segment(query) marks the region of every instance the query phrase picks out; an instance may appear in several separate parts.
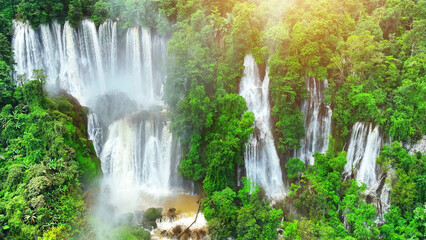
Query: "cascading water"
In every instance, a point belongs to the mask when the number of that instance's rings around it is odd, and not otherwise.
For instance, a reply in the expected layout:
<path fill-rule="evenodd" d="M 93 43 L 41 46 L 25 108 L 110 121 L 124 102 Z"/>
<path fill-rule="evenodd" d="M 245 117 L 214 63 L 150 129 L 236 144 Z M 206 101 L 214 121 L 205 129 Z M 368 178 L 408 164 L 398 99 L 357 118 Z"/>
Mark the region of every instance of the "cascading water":
<path fill-rule="evenodd" d="M 134 194 L 139 191 L 156 196 L 159 192 L 163 191 L 164 195 L 168 195 L 170 188 L 169 182 L 172 169 L 171 170 L 172 137 L 168 130 L 168 126 L 166 122 L 156 119 L 156 115 L 137 113 L 114 122 L 109 127 L 109 136 L 103 147 L 100 157 L 103 161 L 102 168 L 104 174 L 110 177 L 110 185 L 115 186 L 110 189 L 112 198 L 112 204 L 126 207 L 129 212 L 137 207 L 131 205 L 137 203 L 138 194 Z M 121 196 L 128 196 L 124 198 Z"/>
<path fill-rule="evenodd" d="M 285 191 L 281 171 L 280 160 L 277 154 L 271 129 L 270 118 L 269 91 L 269 84 L 268 69 L 263 82 L 260 79 L 258 67 L 252 55 L 246 55 L 244 62 L 244 75 L 240 83 L 240 95 L 247 101 L 248 111 L 254 112 L 255 118 L 255 131 L 250 137 L 249 141 L 246 146 L 246 151 L 244 155 L 246 172 L 247 176 L 257 184 L 261 185 L 265 190 L 268 196 L 275 198 L 280 198 L 284 197 Z"/>
<path fill-rule="evenodd" d="M 117 66 L 117 60 L 118 54 L 117 50 L 118 46 L 117 47 L 118 42 L 117 23 L 112 21 L 106 21 L 105 23 L 99 26 L 99 37 L 103 59 L 103 63 L 104 69 L 109 69 L 109 73 L 114 80 L 116 78 Z"/>
<path fill-rule="evenodd" d="M 31 78 L 34 69 L 44 69 L 47 76 L 47 89 L 62 89 L 74 96 L 91 110 L 88 116 L 88 133 L 94 144 L 95 149 L 102 162 L 104 176 L 103 187 L 109 195 L 104 199 L 119 212 L 126 212 L 134 210 L 144 203 L 139 202 L 141 193 L 159 196 L 180 190 L 191 191 L 193 185 L 177 176 L 177 168 L 181 155 L 179 143 L 172 136 L 169 130 L 169 122 L 165 116 L 165 107 L 162 101 L 162 87 L 165 77 L 164 71 L 167 54 L 166 39 L 152 33 L 151 30 L 140 27 L 128 28 L 120 39 L 116 22 L 108 20 L 97 28 L 91 20 L 83 20 L 78 29 L 72 29 L 68 22 L 62 25 L 56 22 L 42 26 L 37 30 L 32 29 L 28 23 L 14 22 L 14 33 L 12 43 L 15 55 L 17 75 L 25 74 Z"/>
<path fill-rule="evenodd" d="M 348 148 L 347 153 L 347 162 L 345 166 L 345 174 L 347 175 L 354 174 L 357 181 L 365 183 L 369 187 L 376 182 L 376 159 L 379 155 L 382 144 L 382 138 L 379 130 L 379 126 L 374 126 L 372 123 L 368 124 L 360 122 L 356 122 L 353 126 Z"/>
<path fill-rule="evenodd" d="M 367 188 L 366 194 L 370 196 L 369 198 L 371 202 L 377 206 L 377 223 L 384 223 L 384 215 L 388 210 L 390 206 L 390 190 L 391 188 L 386 179 L 390 179 L 391 170 L 387 173 L 381 173 L 376 164 L 376 160 L 379 156 L 383 141 L 379 126 L 372 123 L 357 122 L 353 125 L 348 147 L 347 152 L 347 163 L 346 163 L 343 175 L 347 177 L 353 177 L 359 184 L 364 183 L 366 184 Z"/>
<path fill-rule="evenodd" d="M 312 165 L 314 162 L 313 154 L 317 152 L 324 153 L 328 149 L 329 137 L 331 133 L 331 122 L 332 110 L 327 104 L 323 103 L 324 97 L 323 90 L 329 86 L 327 80 L 321 81 L 311 78 L 307 78 L 305 82 L 309 93 L 309 98 L 303 101 L 301 109 L 305 119 L 305 138 L 301 140 L 301 148 L 296 150 L 295 149 L 294 157 Z"/>

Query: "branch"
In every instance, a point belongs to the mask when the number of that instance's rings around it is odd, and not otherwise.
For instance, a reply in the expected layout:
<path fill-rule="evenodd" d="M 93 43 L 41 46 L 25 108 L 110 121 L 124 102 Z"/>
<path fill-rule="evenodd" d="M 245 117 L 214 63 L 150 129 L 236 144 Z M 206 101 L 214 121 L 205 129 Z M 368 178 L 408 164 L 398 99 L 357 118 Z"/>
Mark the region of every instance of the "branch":
<path fill-rule="evenodd" d="M 188 231 L 191 226 L 197 221 L 198 215 L 200 211 L 201 207 L 201 206 L 200 202 L 199 205 L 196 216 L 193 222 L 181 233 L 178 237 L 179 240 L 183 234 Z"/>

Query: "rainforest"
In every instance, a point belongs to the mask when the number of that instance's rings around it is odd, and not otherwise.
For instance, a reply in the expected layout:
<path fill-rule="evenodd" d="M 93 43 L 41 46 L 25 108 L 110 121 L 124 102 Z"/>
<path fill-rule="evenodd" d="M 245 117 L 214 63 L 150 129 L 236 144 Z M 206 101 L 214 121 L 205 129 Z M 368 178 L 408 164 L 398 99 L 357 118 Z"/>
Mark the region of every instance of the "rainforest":
<path fill-rule="evenodd" d="M 93 240 L 202 239 L 273 239 L 426 239 L 426 0 L 61 0 L 0 0 L 0 240 L 51 240 L 74 239 Z"/>

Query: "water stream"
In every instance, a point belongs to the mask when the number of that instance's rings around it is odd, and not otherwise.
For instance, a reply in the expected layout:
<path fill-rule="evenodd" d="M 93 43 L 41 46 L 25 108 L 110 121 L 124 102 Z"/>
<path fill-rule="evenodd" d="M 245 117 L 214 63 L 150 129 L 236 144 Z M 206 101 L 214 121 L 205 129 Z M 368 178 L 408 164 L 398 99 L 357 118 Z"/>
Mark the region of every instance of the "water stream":
<path fill-rule="evenodd" d="M 266 70 L 265 79 L 261 81 L 258 67 L 252 55 L 246 55 L 244 62 L 244 75 L 240 83 L 240 95 L 247 101 L 248 111 L 254 112 L 255 118 L 255 132 L 251 135 L 246 147 L 246 151 L 244 155 L 246 174 L 249 178 L 257 184 L 263 187 L 268 196 L 274 198 L 284 198 L 285 188 L 283 182 L 280 161 L 275 146 L 271 128 L 269 96 L 269 81 L 268 70 Z"/>
<path fill-rule="evenodd" d="M 328 83 L 327 80 L 321 81 L 314 78 L 307 78 L 305 82 L 309 94 L 309 98 L 303 101 L 301 108 L 302 113 L 304 114 L 305 124 L 305 138 L 302 139 L 300 143 L 302 148 L 295 150 L 294 157 L 298 158 L 306 163 L 313 165 L 314 161 L 313 155 L 317 152 L 321 153 L 325 153 L 328 148 L 329 136 L 331 133 L 331 121 L 332 111 L 328 104 L 324 104 L 324 89 L 328 87 Z"/>

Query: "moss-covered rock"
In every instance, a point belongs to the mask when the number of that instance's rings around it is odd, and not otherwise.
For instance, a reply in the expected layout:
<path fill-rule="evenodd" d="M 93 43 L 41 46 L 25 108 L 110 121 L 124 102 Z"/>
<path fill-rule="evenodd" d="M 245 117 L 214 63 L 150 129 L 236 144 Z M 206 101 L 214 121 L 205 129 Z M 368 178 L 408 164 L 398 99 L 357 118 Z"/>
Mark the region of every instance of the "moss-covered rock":
<path fill-rule="evenodd" d="M 101 164 L 100 160 L 97 156 L 91 140 L 88 139 L 87 126 L 87 108 L 80 105 L 77 99 L 63 91 L 59 96 L 53 97 L 48 100 L 50 100 L 49 104 L 51 108 L 55 110 L 58 117 L 62 117 L 66 122 L 65 126 L 69 139 L 64 139 L 65 144 L 70 146 L 75 150 L 74 152 L 66 151 L 71 154 L 71 157 L 75 157 L 83 172 L 81 179 L 84 185 L 96 183 L 98 178 L 102 175 Z"/>
<path fill-rule="evenodd" d="M 160 218 L 161 218 L 163 209 L 161 208 L 148 208 L 145 213 L 144 216 L 145 219 L 151 221 L 155 221 Z"/>
<path fill-rule="evenodd" d="M 157 227 L 157 225 L 156 220 L 161 218 L 163 209 L 161 208 L 148 208 L 143 215 L 142 220 L 140 223 L 144 228 L 149 229 L 153 229 Z"/>

